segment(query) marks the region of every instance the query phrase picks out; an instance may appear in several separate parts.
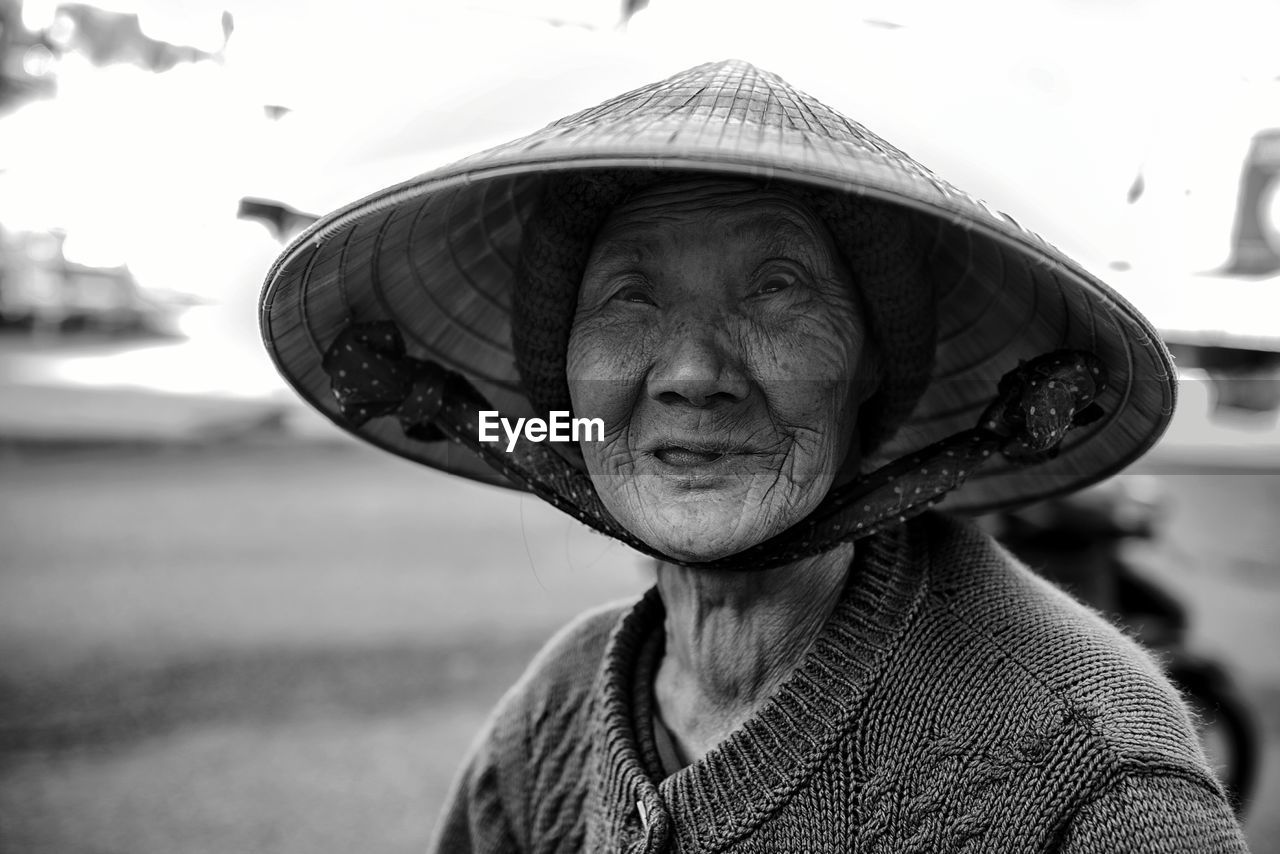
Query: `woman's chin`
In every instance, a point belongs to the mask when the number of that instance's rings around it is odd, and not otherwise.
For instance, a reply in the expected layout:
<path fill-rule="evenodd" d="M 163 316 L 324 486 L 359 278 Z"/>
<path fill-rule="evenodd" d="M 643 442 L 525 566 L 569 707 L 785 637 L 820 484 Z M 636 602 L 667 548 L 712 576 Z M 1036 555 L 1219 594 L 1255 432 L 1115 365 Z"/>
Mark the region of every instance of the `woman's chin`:
<path fill-rule="evenodd" d="M 732 555 L 756 545 L 766 539 L 761 533 L 771 529 L 759 520 L 746 519 L 742 513 L 721 519 L 699 514 L 693 518 L 683 519 L 667 517 L 644 526 L 645 531 L 636 534 L 649 545 L 682 562 L 708 562 Z"/>
<path fill-rule="evenodd" d="M 765 541 L 804 518 L 813 508 L 829 484 L 811 480 L 805 487 L 770 491 L 767 487 L 778 484 L 775 476 L 764 485 L 758 480 L 735 480 L 727 484 L 712 484 L 693 490 L 682 483 L 672 484 L 668 478 L 640 478 L 622 482 L 627 488 L 620 490 L 618 480 L 596 479 L 597 489 L 605 505 L 625 528 L 652 548 L 681 562 L 696 563 L 712 561 L 741 552 Z"/>

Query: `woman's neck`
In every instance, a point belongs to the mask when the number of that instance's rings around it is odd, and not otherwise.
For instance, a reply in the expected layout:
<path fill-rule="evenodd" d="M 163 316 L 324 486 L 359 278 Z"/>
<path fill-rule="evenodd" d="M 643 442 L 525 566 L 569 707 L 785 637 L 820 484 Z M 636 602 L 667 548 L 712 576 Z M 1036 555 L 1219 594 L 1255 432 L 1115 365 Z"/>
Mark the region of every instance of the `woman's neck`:
<path fill-rule="evenodd" d="M 656 579 L 667 611 L 665 651 L 653 687 L 658 711 L 684 757 L 691 761 L 700 758 L 750 717 L 793 672 L 835 608 L 849 571 L 854 547 L 849 543 L 826 553 L 771 570 L 756 572 L 714 572 L 660 563 Z"/>

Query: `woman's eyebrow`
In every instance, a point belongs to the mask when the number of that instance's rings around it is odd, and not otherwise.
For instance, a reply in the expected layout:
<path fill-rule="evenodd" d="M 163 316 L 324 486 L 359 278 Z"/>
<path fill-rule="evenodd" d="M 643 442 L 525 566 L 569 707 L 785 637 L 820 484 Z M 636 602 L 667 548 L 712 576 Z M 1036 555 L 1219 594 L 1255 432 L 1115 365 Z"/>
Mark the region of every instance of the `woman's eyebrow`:
<path fill-rule="evenodd" d="M 744 218 L 733 226 L 733 235 L 738 238 L 759 240 L 773 252 L 785 249 L 809 248 L 820 243 L 810 231 L 798 222 L 789 217 L 770 212 L 755 214 Z"/>
<path fill-rule="evenodd" d="M 612 266 L 624 266 L 638 264 L 652 251 L 654 244 L 652 240 L 641 237 L 624 237 L 620 238 L 610 238 L 596 250 L 594 257 L 594 263 Z"/>

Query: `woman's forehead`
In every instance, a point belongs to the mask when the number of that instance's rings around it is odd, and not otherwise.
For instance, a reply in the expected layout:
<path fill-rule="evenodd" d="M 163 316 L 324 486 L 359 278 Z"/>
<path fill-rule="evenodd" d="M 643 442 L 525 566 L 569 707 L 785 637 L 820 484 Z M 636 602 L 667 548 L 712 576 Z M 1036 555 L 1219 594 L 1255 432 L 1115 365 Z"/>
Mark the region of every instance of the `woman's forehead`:
<path fill-rule="evenodd" d="M 694 227 L 707 228 L 724 236 L 757 239 L 809 240 L 825 246 L 829 241 L 829 234 L 819 218 L 795 195 L 780 187 L 767 187 L 750 181 L 718 178 L 693 178 L 665 183 L 638 192 L 612 211 L 601 230 L 598 240 L 643 241 L 646 235 L 657 237 L 672 230 Z"/>

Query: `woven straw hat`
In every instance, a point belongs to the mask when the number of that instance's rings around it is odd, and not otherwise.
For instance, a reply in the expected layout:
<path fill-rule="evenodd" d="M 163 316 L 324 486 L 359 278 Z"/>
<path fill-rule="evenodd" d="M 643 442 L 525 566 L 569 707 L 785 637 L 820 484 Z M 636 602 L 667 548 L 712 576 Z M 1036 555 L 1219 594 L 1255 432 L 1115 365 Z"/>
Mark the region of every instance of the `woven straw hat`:
<path fill-rule="evenodd" d="M 944 499 L 943 509 L 974 512 L 1010 506 L 1073 490 L 1116 473 L 1146 451 L 1160 436 L 1172 416 L 1176 392 L 1172 362 L 1150 323 L 1121 297 L 1041 239 L 982 202 L 956 189 L 888 143 L 778 78 L 739 61 L 703 65 L 568 117 L 530 135 L 367 197 L 321 219 L 286 250 L 268 274 L 261 301 L 261 333 L 280 371 L 306 400 L 341 427 L 397 455 L 479 481 L 510 486 L 502 474 L 456 443 L 410 439 L 391 417 L 353 425 L 336 404 L 322 359 L 334 340 L 351 322 L 394 321 L 412 357 L 432 360 L 463 375 L 507 418 L 536 415 L 522 386 L 512 346 L 512 304 L 524 231 L 542 197 L 549 174 L 586 170 L 680 170 L 783 181 L 898 205 L 914 219 L 930 269 L 936 270 L 936 353 L 929 386 L 876 457 L 894 460 L 975 425 L 1003 375 L 1023 361 L 1063 348 L 1090 351 L 1106 366 L 1109 382 L 1098 404 L 1104 416 L 1067 434 L 1055 458 L 1029 467 L 994 458 Z"/>

